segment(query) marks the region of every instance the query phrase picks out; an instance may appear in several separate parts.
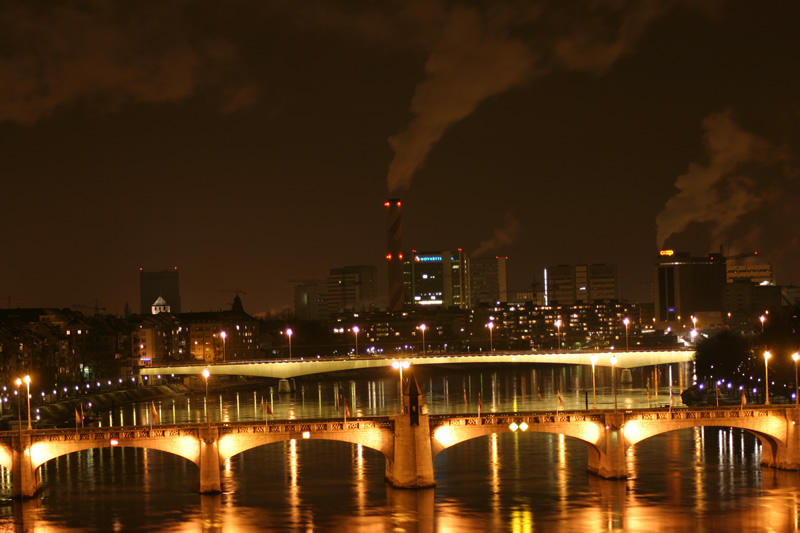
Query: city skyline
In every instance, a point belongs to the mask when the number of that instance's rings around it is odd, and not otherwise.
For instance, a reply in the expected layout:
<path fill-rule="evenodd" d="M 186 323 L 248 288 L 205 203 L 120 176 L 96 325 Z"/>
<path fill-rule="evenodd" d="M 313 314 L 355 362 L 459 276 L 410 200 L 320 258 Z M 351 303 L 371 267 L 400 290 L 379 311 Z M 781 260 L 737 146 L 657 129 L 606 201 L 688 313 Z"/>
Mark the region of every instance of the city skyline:
<path fill-rule="evenodd" d="M 796 65 L 800 42 L 792 27 L 800 5 L 776 1 L 767 8 L 738 1 L 625 3 L 398 2 L 346 7 L 325 2 L 261 4 L 242 0 L 225 5 L 69 3 L 36 9 L 21 1 L 0 6 L 0 83 L 8 89 L 0 97 L 0 153 L 4 162 L 4 259 L 0 264 L 0 296 L 12 307 L 99 306 L 114 314 L 138 307 L 138 270 L 180 269 L 183 310 L 227 309 L 237 289 L 249 314 L 260 314 L 292 307 L 293 279 L 324 277 L 330 268 L 374 264 L 385 286 L 386 197 L 403 200 L 403 248 L 425 250 L 464 248 L 469 253 L 508 256 L 509 292 L 531 287 L 548 265 L 597 263 L 618 264 L 622 299 L 649 302 L 656 254 L 661 245 L 697 255 L 718 251 L 732 255 L 757 249 L 781 285 L 800 285 L 800 245 L 793 208 L 800 196 L 796 155 L 799 143 Z"/>

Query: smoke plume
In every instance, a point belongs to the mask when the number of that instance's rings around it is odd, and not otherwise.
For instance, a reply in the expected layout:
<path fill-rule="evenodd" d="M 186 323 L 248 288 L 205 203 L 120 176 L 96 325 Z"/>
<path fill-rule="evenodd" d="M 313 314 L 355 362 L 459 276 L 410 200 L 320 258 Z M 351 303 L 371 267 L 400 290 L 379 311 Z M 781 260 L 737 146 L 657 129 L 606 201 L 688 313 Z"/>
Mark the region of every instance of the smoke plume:
<path fill-rule="evenodd" d="M 704 137 L 708 158 L 706 165 L 692 163 L 685 174 L 678 177 L 675 184 L 678 191 L 667 203 L 656 219 L 658 228 L 657 238 L 659 246 L 663 248 L 667 239 L 684 231 L 692 223 L 706 223 L 710 226 L 712 246 L 733 240 L 756 236 L 756 228 L 751 226 L 736 239 L 731 230 L 748 214 L 760 209 L 774 198 L 774 185 L 765 178 L 765 167 L 787 160 L 785 154 L 762 139 L 742 129 L 734 120 L 729 110 L 707 116 L 703 122 Z"/>
<path fill-rule="evenodd" d="M 589 3 L 555 2 L 554 7 L 514 2 L 495 2 L 487 11 L 457 3 L 447 12 L 437 38 L 432 40 L 432 48 L 425 67 L 425 79 L 417 85 L 411 104 L 412 119 L 405 129 L 388 139 L 395 155 L 389 166 L 387 179 L 390 192 L 409 187 L 414 174 L 423 164 L 431 150 L 449 127 L 473 113 L 482 101 L 546 74 L 554 68 L 602 74 L 624 55 L 631 52 L 649 24 L 669 7 L 673 2 L 637 2 L 602 0 Z"/>
<path fill-rule="evenodd" d="M 504 227 L 495 230 L 491 238 L 481 242 L 476 250 L 471 255 L 472 258 L 478 257 L 487 252 L 499 249 L 504 246 L 512 245 L 516 240 L 519 228 L 519 222 L 512 214 L 507 214 Z"/>

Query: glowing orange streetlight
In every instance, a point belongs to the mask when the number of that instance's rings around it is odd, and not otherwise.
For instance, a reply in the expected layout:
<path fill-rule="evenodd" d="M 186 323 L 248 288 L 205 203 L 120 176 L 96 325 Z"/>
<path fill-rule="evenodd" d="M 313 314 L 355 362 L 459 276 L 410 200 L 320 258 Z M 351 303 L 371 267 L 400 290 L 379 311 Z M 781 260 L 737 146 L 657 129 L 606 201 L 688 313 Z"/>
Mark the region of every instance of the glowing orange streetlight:
<path fill-rule="evenodd" d="M 422 354 L 424 357 L 426 353 L 425 336 L 425 332 L 427 328 L 426 324 L 423 323 L 418 326 L 418 329 L 421 331 L 422 335 Z"/>
<path fill-rule="evenodd" d="M 795 381 L 796 383 L 795 390 L 796 408 L 800 407 L 800 399 L 798 396 L 798 359 L 800 359 L 800 353 L 796 352 L 791 356 L 794 362 L 795 368 Z"/>
<path fill-rule="evenodd" d="M 628 317 L 623 318 L 623 323 L 625 327 L 626 343 L 626 350 L 629 350 L 629 344 L 628 327 L 630 323 L 630 321 Z"/>
<path fill-rule="evenodd" d="M 555 319 L 554 325 L 556 326 L 557 330 L 557 350 L 560 350 L 561 343 L 560 336 L 560 328 L 562 324 L 562 320 L 560 318 L 556 320 Z"/>
<path fill-rule="evenodd" d="M 208 368 L 203 368 L 202 374 L 205 379 L 205 407 L 207 424 L 210 429 L 210 421 L 208 409 L 208 383 L 210 375 L 210 372 Z"/>
<path fill-rule="evenodd" d="M 766 379 L 765 386 L 765 390 L 766 394 L 765 399 L 765 405 L 770 405 L 769 396 L 769 391 L 768 368 L 768 361 L 772 354 L 768 351 L 764 351 L 765 367 L 765 375 Z"/>
<path fill-rule="evenodd" d="M 220 332 L 220 337 L 222 338 L 223 342 L 223 361 L 225 364 L 226 360 L 226 342 L 227 334 L 224 330 Z"/>
<path fill-rule="evenodd" d="M 395 370 L 399 370 L 400 386 L 400 409 L 402 415 L 403 409 L 403 370 L 409 368 L 410 364 L 408 360 L 402 361 L 393 361 L 392 366 Z"/>
<path fill-rule="evenodd" d="M 490 338 L 490 352 L 493 352 L 493 332 L 494 324 L 491 320 L 486 326 L 489 330 Z"/>
<path fill-rule="evenodd" d="M 290 360 L 292 357 L 292 339 L 293 331 L 291 328 L 287 328 L 285 332 L 288 338 L 289 356 Z"/>
<path fill-rule="evenodd" d="M 596 402 L 596 384 L 595 367 L 597 360 L 597 356 L 593 354 L 590 358 L 591 363 L 592 367 L 592 373 L 593 395 L 593 409 L 597 409 Z"/>
<path fill-rule="evenodd" d="M 360 330 L 360 328 L 356 325 L 355 324 L 352 328 L 352 332 L 354 333 L 355 341 L 355 356 L 358 356 L 358 334 Z"/>

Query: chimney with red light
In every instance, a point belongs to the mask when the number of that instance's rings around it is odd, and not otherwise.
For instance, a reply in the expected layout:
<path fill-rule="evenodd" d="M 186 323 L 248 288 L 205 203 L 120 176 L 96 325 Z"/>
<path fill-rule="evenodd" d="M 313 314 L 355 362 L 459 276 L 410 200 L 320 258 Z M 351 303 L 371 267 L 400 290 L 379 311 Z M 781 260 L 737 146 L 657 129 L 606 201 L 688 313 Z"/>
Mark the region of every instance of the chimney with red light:
<path fill-rule="evenodd" d="M 388 266 L 388 285 L 389 295 L 388 306 L 389 310 L 394 311 L 402 310 L 404 303 L 403 269 L 402 236 L 401 201 L 395 198 L 387 200 L 384 204 L 388 209 L 387 253 L 386 257 Z"/>

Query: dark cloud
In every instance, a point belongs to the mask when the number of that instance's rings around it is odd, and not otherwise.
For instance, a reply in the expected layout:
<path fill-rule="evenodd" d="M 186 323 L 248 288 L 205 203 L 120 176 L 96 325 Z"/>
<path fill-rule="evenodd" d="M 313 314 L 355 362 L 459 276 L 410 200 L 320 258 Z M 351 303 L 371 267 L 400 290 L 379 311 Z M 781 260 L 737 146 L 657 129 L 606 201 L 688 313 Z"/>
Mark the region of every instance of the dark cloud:
<path fill-rule="evenodd" d="M 244 79 L 237 52 L 228 41 L 204 35 L 198 36 L 187 26 L 193 4 L 182 2 L 108 2 L 99 0 L 48 4 L 25 2 L 5 2 L 0 9 L 0 120 L 29 124 L 77 102 L 92 102 L 111 107 L 127 102 L 172 102 L 190 98 L 202 85 L 219 89 L 221 110 L 231 111 L 253 103 L 255 91 Z"/>

